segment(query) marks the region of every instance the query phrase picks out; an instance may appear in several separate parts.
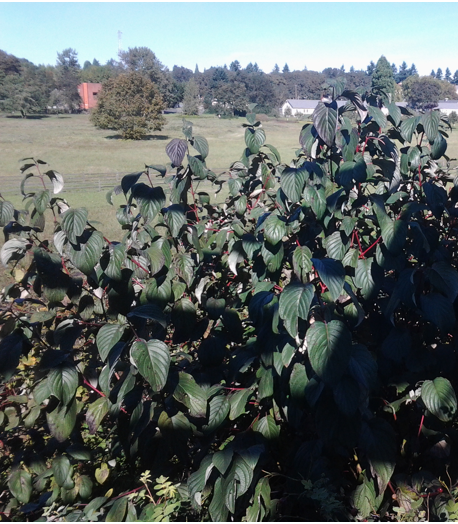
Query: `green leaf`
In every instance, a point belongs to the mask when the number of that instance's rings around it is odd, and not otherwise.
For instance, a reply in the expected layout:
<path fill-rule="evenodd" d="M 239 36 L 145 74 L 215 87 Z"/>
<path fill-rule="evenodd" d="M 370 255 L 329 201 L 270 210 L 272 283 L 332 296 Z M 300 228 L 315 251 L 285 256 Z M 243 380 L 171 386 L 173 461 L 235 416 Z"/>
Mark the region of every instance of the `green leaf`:
<path fill-rule="evenodd" d="M 137 341 L 132 345 L 131 354 L 132 359 L 140 373 L 150 384 L 154 391 L 159 391 L 163 389 L 167 381 L 168 374 L 170 363 L 170 354 L 167 345 L 160 341 L 152 339 L 147 342 Z"/>
<path fill-rule="evenodd" d="M 359 515 L 362 519 L 366 519 L 369 515 L 378 510 L 376 502 L 376 498 L 375 487 L 373 481 L 364 476 L 364 480 L 362 484 L 358 485 L 352 497 L 352 501 L 354 506 L 358 511 Z"/>
<path fill-rule="evenodd" d="M 372 474 L 377 477 L 378 489 L 378 493 L 383 493 L 393 473 L 396 462 L 396 452 L 397 448 L 396 439 L 396 434 L 390 425 L 385 420 L 375 417 L 363 423 L 360 436 L 360 448 L 364 451 L 369 462 Z"/>
<path fill-rule="evenodd" d="M 285 287 L 280 295 L 279 304 L 279 314 L 285 324 L 285 327 L 289 334 L 294 338 L 298 335 L 298 319 L 307 320 L 310 307 L 314 294 L 314 287 L 310 284 L 304 284 L 300 282 L 294 282 L 289 284 Z"/>
<path fill-rule="evenodd" d="M 25 255 L 26 251 L 30 245 L 27 239 L 19 238 L 14 238 L 4 243 L 0 251 L 0 259 L 5 268 L 10 260 L 20 260 Z"/>
<path fill-rule="evenodd" d="M 228 258 L 228 265 L 231 271 L 237 276 L 237 264 L 244 261 L 245 253 L 243 248 L 243 244 L 242 240 L 237 240 L 233 245 Z"/>
<path fill-rule="evenodd" d="M 232 447 L 226 446 L 222 451 L 218 451 L 212 455 L 212 461 L 215 466 L 222 475 L 225 474 L 232 461 L 234 453 Z"/>
<path fill-rule="evenodd" d="M 373 258 L 369 258 L 365 259 L 358 259 L 357 266 L 355 272 L 355 285 L 360 289 L 364 299 L 368 300 L 374 297 L 378 290 L 375 280 L 378 278 L 375 276 L 376 272 L 377 264 Z"/>
<path fill-rule="evenodd" d="M 320 137 L 329 147 L 331 147 L 335 138 L 337 127 L 337 121 L 338 113 L 337 104 L 334 100 L 332 103 L 327 103 L 319 101 L 312 115 L 314 126 Z"/>
<path fill-rule="evenodd" d="M 29 502 L 32 492 L 32 479 L 31 474 L 21 469 L 18 469 L 11 472 L 8 481 L 8 487 L 12 494 L 20 503 L 25 504 Z"/>
<path fill-rule="evenodd" d="M 416 131 L 417 126 L 421 120 L 421 116 L 416 116 L 405 119 L 401 124 L 400 131 L 401 129 L 401 135 L 409 144 L 412 140 L 413 133 Z"/>
<path fill-rule="evenodd" d="M 447 149 L 447 142 L 442 135 L 443 134 L 438 133 L 432 145 L 431 146 L 431 157 L 433 160 L 437 160 L 441 158 L 445 153 Z"/>
<path fill-rule="evenodd" d="M 48 190 L 45 190 L 35 193 L 34 198 L 34 204 L 36 209 L 39 214 L 43 214 L 47 208 L 48 205 L 50 201 L 50 191 Z"/>
<path fill-rule="evenodd" d="M 108 522 L 122 522 L 126 514 L 128 498 L 127 496 L 119 498 L 115 501 L 106 516 L 105 521 Z"/>
<path fill-rule="evenodd" d="M 45 414 L 51 435 L 55 437 L 58 442 L 64 442 L 70 435 L 76 422 L 77 409 L 78 409 L 77 401 L 75 398 L 69 407 L 59 405 L 51 412 Z"/>
<path fill-rule="evenodd" d="M 69 460 L 66 455 L 59 455 L 53 459 L 52 464 L 52 468 L 55 480 L 59 487 L 63 487 L 67 480 L 72 471 L 72 468 Z"/>
<path fill-rule="evenodd" d="M 279 164 L 281 161 L 281 157 L 279 152 L 277 148 L 270 144 L 265 144 L 265 147 L 269 148 L 275 157 L 276 160 Z"/>
<path fill-rule="evenodd" d="M 430 143 L 434 143 L 435 140 L 438 134 L 439 129 L 440 117 L 440 110 L 434 110 L 432 111 L 428 111 L 422 115 L 420 123 L 422 124 L 427 137 Z"/>
<path fill-rule="evenodd" d="M 383 113 L 378 107 L 372 106 L 368 106 L 367 108 L 369 116 L 375 121 L 380 128 L 384 128 L 387 124 L 387 120 L 385 115 Z"/>
<path fill-rule="evenodd" d="M 299 279 L 304 283 L 308 282 L 308 274 L 312 269 L 312 254 L 310 250 L 307 246 L 299 246 L 294 250 L 292 259 L 294 272 Z"/>
<path fill-rule="evenodd" d="M 188 155 L 187 157 L 189 165 L 192 171 L 193 175 L 197 177 L 202 180 L 204 180 L 207 176 L 207 171 L 208 171 L 203 162 L 196 157 Z"/>
<path fill-rule="evenodd" d="M 284 257 L 284 247 L 282 242 L 278 242 L 276 245 L 272 245 L 265 241 L 261 248 L 261 255 L 263 260 L 266 265 L 268 271 L 273 273 L 279 269 L 282 265 Z"/>
<path fill-rule="evenodd" d="M 14 207 L 12 203 L 8 201 L 0 201 L 0 227 L 3 227 L 7 225 L 14 217 Z"/>
<path fill-rule="evenodd" d="M 326 237 L 323 243 L 329 257 L 329 258 L 338 260 L 342 261 L 349 248 L 349 243 L 348 239 L 344 233 L 340 231 L 336 231 L 327 237 Z"/>
<path fill-rule="evenodd" d="M 282 240 L 282 239 L 286 234 L 286 226 L 285 222 L 281 218 L 274 214 L 271 214 L 264 223 L 264 235 L 266 239 L 270 244 L 275 245 Z"/>
<path fill-rule="evenodd" d="M 192 376 L 183 372 L 179 372 L 179 382 L 173 394 L 174 398 L 185 405 L 189 409 L 191 416 L 198 417 L 206 417 L 207 405 L 207 396 L 204 390 L 197 384 Z"/>
<path fill-rule="evenodd" d="M 98 231 L 92 231 L 79 239 L 85 241 L 73 246 L 69 243 L 68 254 L 70 259 L 74 266 L 85 274 L 90 275 L 99 261 L 101 256 L 104 244 L 104 239 L 102 233 Z"/>
<path fill-rule="evenodd" d="M 86 226 L 87 221 L 88 213 L 87 209 L 83 208 L 73 209 L 75 208 L 70 208 L 61 215 L 62 220 L 61 223 L 61 227 L 64 232 L 72 244 L 78 244 L 78 239 L 82 234 Z"/>
<path fill-rule="evenodd" d="M 289 382 L 289 386 L 291 397 L 296 403 L 300 405 L 304 402 L 305 398 L 305 389 L 309 381 L 306 371 L 305 367 L 303 364 L 296 362 L 293 367 L 290 377 Z"/>
<path fill-rule="evenodd" d="M 260 148 L 265 142 L 266 137 L 265 132 L 262 128 L 253 129 L 248 127 L 245 131 L 245 142 L 247 146 L 252 154 L 256 154 L 259 152 Z"/>
<path fill-rule="evenodd" d="M 339 380 L 346 371 L 350 359 L 352 343 L 350 332 L 343 322 L 337 320 L 333 320 L 328 323 L 317 321 L 308 329 L 306 337 L 309 357 L 312 366 L 316 374 L 325 382 L 331 385 Z"/>
<path fill-rule="evenodd" d="M 166 197 L 163 189 L 160 185 L 152 188 L 143 183 L 138 183 L 131 187 L 131 195 L 129 203 L 134 197 L 138 204 L 140 213 L 144 219 L 148 222 L 152 221 L 166 204 Z"/>
<path fill-rule="evenodd" d="M 167 321 L 165 316 L 161 308 L 154 304 L 144 304 L 146 305 L 139 306 L 132 309 L 127 315 L 128 318 L 135 317 L 153 320 L 159 324 L 165 329 L 167 326 Z"/>
<path fill-rule="evenodd" d="M 204 433 L 209 433 L 213 431 L 219 427 L 223 423 L 227 416 L 231 408 L 230 402 L 228 400 L 224 395 L 217 395 L 210 400 L 209 405 L 209 411 L 208 424 L 203 426 Z"/>
<path fill-rule="evenodd" d="M 182 165 L 182 163 L 188 149 L 186 140 L 175 138 L 166 146 L 166 153 L 170 159 L 173 165 L 177 167 Z"/>
<path fill-rule="evenodd" d="M 89 476 L 85 475 L 82 475 L 77 477 L 75 481 L 75 485 L 78 489 L 78 493 L 82 500 L 87 500 L 92 496 L 93 483 Z"/>
<path fill-rule="evenodd" d="M 443 422 L 448 422 L 454 419 L 457 408 L 457 399 L 452 385 L 448 379 L 442 377 L 438 377 L 433 380 L 426 380 L 421 387 L 421 398 L 429 411 Z"/>
<path fill-rule="evenodd" d="M 401 111 L 397 105 L 393 102 L 389 103 L 387 103 L 386 106 L 389 112 L 389 114 L 394 123 L 395 127 L 398 127 L 401 121 Z"/>
<path fill-rule="evenodd" d="M 229 419 L 234 420 L 247 411 L 247 404 L 250 397 L 254 395 L 253 389 L 243 389 L 245 390 L 238 391 L 232 394 L 228 397 L 230 404 L 230 410 Z"/>
<path fill-rule="evenodd" d="M 171 232 L 172 237 L 177 238 L 182 227 L 186 222 L 186 218 L 182 206 L 178 204 L 173 204 L 167 208 L 167 210 L 164 216 L 166 222 Z"/>
<path fill-rule="evenodd" d="M 213 490 L 213 496 L 211 502 L 209 506 L 209 513 L 212 521 L 217 522 L 227 522 L 228 512 L 225 502 L 225 495 L 224 491 L 222 487 L 222 478 L 218 477 L 215 483 Z"/>
<path fill-rule="evenodd" d="M 331 259 L 321 259 L 312 258 L 311 260 L 322 282 L 328 287 L 332 300 L 336 301 L 342 293 L 345 279 L 345 269 L 340 261 Z"/>
<path fill-rule="evenodd" d="M 191 142 L 193 147 L 198 151 L 204 160 L 208 156 L 209 152 L 209 146 L 208 142 L 206 138 L 202 136 L 196 135 L 195 137 L 194 135 L 192 142 Z"/>
<path fill-rule="evenodd" d="M 51 370 L 48 376 L 48 385 L 50 393 L 62 402 L 63 405 L 67 406 L 72 400 L 77 389 L 79 380 L 77 371 L 73 363 L 66 362 L 61 365 Z"/>
<path fill-rule="evenodd" d="M 106 397 L 101 397 L 89 405 L 86 414 L 86 421 L 91 435 L 95 434 L 101 422 L 108 412 L 112 405 L 111 401 Z"/>
<path fill-rule="evenodd" d="M 281 187 L 283 191 L 290 201 L 294 203 L 299 202 L 301 199 L 302 193 L 304 189 L 306 181 L 308 178 L 308 174 L 307 170 L 299 168 L 286 167 L 281 174 Z"/>
<path fill-rule="evenodd" d="M 266 416 L 259 419 L 253 426 L 253 431 L 261 433 L 266 439 L 270 440 L 277 439 L 280 434 L 280 426 L 277 425 L 274 418 L 270 415 L 266 415 Z"/>
<path fill-rule="evenodd" d="M 312 208 L 312 211 L 315 213 L 317 220 L 322 220 L 326 212 L 327 204 L 325 196 L 325 192 L 323 186 L 319 189 L 313 186 L 306 186 L 304 190 L 303 195 L 306 205 Z"/>
<path fill-rule="evenodd" d="M 101 327 L 97 334 L 96 338 L 96 342 L 99 354 L 103 362 L 105 362 L 111 350 L 115 345 L 121 338 L 125 330 L 126 326 L 125 324 L 106 324 Z"/>
<path fill-rule="evenodd" d="M 178 253 L 175 258 L 174 262 L 175 262 L 174 266 L 177 273 L 186 283 L 190 287 L 194 279 L 194 264 L 193 260 L 189 254 L 185 253 Z"/>
<path fill-rule="evenodd" d="M 393 220 L 395 221 L 390 221 L 384 224 L 381 228 L 382 239 L 386 247 L 390 253 L 394 255 L 398 255 L 402 250 L 404 246 L 406 240 L 408 227 L 407 228 L 407 223 L 402 220 Z"/>

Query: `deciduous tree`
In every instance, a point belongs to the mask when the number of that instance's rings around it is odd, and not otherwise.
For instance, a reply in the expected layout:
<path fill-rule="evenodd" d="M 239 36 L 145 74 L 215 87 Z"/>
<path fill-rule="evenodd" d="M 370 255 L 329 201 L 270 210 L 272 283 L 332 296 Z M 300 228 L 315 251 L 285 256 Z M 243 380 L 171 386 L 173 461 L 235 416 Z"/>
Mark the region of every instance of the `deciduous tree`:
<path fill-rule="evenodd" d="M 139 72 L 122 73 L 116 78 L 108 80 L 104 85 L 99 97 L 97 106 L 91 116 L 91 120 L 95 126 L 104 129 L 119 130 L 124 139 L 139 139 L 145 136 L 149 131 L 161 129 L 166 123 L 161 111 L 165 108 L 159 89 L 151 81 Z"/>
<path fill-rule="evenodd" d="M 197 83 L 192 77 L 186 85 L 184 90 L 183 105 L 183 113 L 186 115 L 197 115 L 199 111 L 199 89 Z"/>

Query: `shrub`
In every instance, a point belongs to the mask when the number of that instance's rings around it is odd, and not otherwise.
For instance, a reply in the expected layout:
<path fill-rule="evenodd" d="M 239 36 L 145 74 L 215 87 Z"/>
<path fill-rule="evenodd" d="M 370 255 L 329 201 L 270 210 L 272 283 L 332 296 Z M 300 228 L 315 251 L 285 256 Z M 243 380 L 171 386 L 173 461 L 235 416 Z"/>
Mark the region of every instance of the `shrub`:
<path fill-rule="evenodd" d="M 253 112 L 248 113 L 242 157 L 228 168 L 229 180 L 219 179 L 206 164 L 209 148 L 206 138 L 194 134 L 191 122 L 183 120 L 183 138 L 174 138 L 166 147 L 171 166 L 152 165 L 127 177 L 106 196 L 110 204 L 117 194 L 125 200 L 115 214 L 126 235 L 121 243 L 112 242 L 93 226 L 85 210 L 71 207 L 56 195 L 62 188 L 63 178 L 40 160 L 26 159 L 22 191 L 28 202 L 29 216 L 3 201 L 0 207 L 1 224 L 9 236 L 0 253 L 1 261 L 14 267 L 22 257 L 31 256 L 30 268 L 5 290 L 1 316 L 0 371 L 3 377 L 1 418 L 4 465 L 2 512 L 14 518 L 125 521 L 166 519 L 204 521 L 423 519 L 454 520 L 458 516 L 455 459 L 456 449 L 456 299 L 458 295 L 456 248 L 456 187 L 446 188 L 451 176 L 447 166 L 445 131 L 449 123 L 436 111 L 414 114 L 390 104 L 387 120 L 373 95 L 365 100 L 336 80 L 330 81 L 331 103 L 320 102 L 299 136 L 301 146 L 292 162 L 285 165 Z M 210 194 L 197 188 L 202 179 L 228 185 L 229 195 L 223 207 L 213 203 Z M 49 208 L 56 223 L 52 240 L 39 239 Z M 28 195 L 25 186 L 32 175 L 53 186 Z M 356 127 L 345 116 L 353 109 L 359 114 Z M 167 175 L 171 191 L 166 195 L 159 181 Z M 338 109 L 336 100 L 340 95 L 350 103 Z"/>
<path fill-rule="evenodd" d="M 120 130 L 124 139 L 142 139 L 150 130 L 161 130 L 165 123 L 162 112 L 165 107 L 158 89 L 149 79 L 137 72 L 132 72 L 120 75 L 105 82 L 99 96 L 97 106 L 91 115 L 91 120 L 97 128 Z"/>

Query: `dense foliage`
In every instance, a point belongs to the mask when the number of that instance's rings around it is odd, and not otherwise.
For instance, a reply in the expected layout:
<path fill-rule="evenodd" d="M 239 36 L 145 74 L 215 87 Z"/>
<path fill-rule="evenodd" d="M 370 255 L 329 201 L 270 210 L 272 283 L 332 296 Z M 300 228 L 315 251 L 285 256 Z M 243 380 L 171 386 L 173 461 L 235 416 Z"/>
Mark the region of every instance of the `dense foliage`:
<path fill-rule="evenodd" d="M 300 133 L 300 147 L 291 163 L 283 163 L 253 111 L 247 114 L 243 155 L 229 167 L 227 183 L 207 167 L 208 141 L 193 132 L 192 122 L 183 120 L 183 138 L 175 138 L 166 146 L 170 166 L 150 165 L 125 177 L 107 196 L 109 203 L 122 199 L 115 215 L 125 234 L 122 242 L 112 242 L 97 229 L 84 208 L 74 208 L 59 196 L 64 177 L 40 160 L 24 159 L 22 192 L 28 213 L 3 200 L 0 206 L 0 219 L 7 239 L 0 253 L 2 263 L 10 266 L 17 282 L 5 289 L 0 317 L 1 433 L 3 464 L 1 511 L 16 520 L 61 519 L 85 521 L 186 520 L 453 520 L 457 518 L 457 409 L 456 308 L 458 292 L 456 208 L 458 193 L 446 154 L 448 122 L 436 111 L 415 114 L 390 103 L 385 117 L 374 94 L 363 99 L 338 79 L 328 82 L 330 102 L 321 102 Z M 228 186 L 229 195 L 222 207 L 198 187 L 201 179 Z M 54 221 L 54 238 L 39 240 L 47 216 Z M 40 179 L 44 189 L 31 193 L 26 190 L 31 176 Z M 167 178 L 169 192 L 155 180 Z M 349 102 L 338 109 L 338 96 Z"/>
<path fill-rule="evenodd" d="M 91 120 L 95 126 L 104 129 L 120 130 L 123 139 L 142 139 L 150 130 L 160 130 L 165 124 L 165 119 L 162 112 L 165 107 L 159 91 L 155 84 L 139 72 L 129 72 L 109 80 L 104 84 L 98 99 L 97 106 L 91 114 Z"/>

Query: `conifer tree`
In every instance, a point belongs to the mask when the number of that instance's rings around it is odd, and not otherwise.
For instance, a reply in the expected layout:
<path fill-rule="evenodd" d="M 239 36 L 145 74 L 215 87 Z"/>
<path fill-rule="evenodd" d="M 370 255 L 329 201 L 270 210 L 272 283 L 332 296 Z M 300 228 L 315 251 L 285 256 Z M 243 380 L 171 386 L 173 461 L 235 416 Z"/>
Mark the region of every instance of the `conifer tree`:
<path fill-rule="evenodd" d="M 395 98 L 395 82 L 391 66 L 386 58 L 382 54 L 377 63 L 372 78 L 371 87 L 374 94 L 381 97 L 384 103 L 394 102 Z"/>

